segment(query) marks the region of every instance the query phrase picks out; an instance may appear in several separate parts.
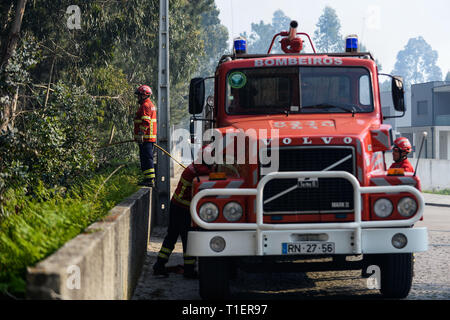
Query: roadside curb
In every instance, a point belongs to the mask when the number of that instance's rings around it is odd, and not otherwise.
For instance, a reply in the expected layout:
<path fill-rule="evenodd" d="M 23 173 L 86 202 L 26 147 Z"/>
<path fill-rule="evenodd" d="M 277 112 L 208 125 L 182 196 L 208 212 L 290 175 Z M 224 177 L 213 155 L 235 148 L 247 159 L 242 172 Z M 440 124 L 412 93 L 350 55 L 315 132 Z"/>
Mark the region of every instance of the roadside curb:
<path fill-rule="evenodd" d="M 148 188 L 142 188 L 135 193 L 114 207 L 105 218 L 90 225 L 85 231 L 66 243 L 54 253 L 34 266 L 27 268 L 27 299 L 40 300 L 126 300 L 131 298 L 140 275 L 147 250 L 151 211 L 152 191 Z"/>
<path fill-rule="evenodd" d="M 426 201 L 425 205 L 432 206 L 442 207 L 446 207 L 450 208 L 450 204 L 445 204 L 431 203 L 427 203 Z"/>

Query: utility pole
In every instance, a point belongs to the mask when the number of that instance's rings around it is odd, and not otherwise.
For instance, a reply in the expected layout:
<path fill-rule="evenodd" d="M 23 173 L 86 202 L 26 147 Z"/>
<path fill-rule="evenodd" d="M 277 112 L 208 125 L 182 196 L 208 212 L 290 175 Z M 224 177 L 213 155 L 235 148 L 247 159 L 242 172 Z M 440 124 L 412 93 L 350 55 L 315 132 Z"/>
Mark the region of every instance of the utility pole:
<path fill-rule="evenodd" d="M 158 133 L 157 138 L 159 146 L 166 150 L 171 150 L 170 127 L 169 80 L 169 0 L 160 0 L 159 49 L 159 65 L 158 88 Z M 170 190 L 170 162 L 169 157 L 164 156 L 160 153 L 158 153 L 156 169 L 156 201 L 153 208 L 156 209 L 156 225 L 163 226 L 168 226 L 168 218 Z"/>

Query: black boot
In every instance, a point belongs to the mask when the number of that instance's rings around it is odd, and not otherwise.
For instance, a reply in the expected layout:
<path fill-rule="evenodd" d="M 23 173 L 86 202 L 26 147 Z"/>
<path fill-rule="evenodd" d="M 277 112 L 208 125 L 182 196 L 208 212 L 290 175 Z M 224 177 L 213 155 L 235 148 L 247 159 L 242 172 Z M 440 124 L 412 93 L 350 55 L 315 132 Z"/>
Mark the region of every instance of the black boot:
<path fill-rule="evenodd" d="M 197 270 L 196 272 L 193 265 L 186 266 L 185 264 L 184 269 L 183 276 L 186 278 L 193 279 L 197 279 L 198 277 L 198 275 Z"/>
<path fill-rule="evenodd" d="M 163 275 L 168 276 L 168 272 L 165 266 L 165 262 L 164 262 L 160 259 L 159 258 L 153 267 L 154 275 Z"/>

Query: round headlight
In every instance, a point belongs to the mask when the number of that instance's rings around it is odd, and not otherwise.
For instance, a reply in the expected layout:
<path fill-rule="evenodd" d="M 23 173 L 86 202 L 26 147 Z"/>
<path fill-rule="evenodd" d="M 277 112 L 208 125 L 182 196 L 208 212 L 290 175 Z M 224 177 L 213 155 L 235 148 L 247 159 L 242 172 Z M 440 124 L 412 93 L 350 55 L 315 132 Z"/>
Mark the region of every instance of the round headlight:
<path fill-rule="evenodd" d="M 210 247 L 213 251 L 218 252 L 220 252 L 224 250 L 226 245 L 226 243 L 225 239 L 219 236 L 214 236 L 210 241 Z"/>
<path fill-rule="evenodd" d="M 401 233 L 396 233 L 392 238 L 391 242 L 394 247 L 398 249 L 402 249 L 403 248 L 407 245 L 408 241 L 406 236 L 405 235 Z"/>
<path fill-rule="evenodd" d="M 224 217 L 229 221 L 233 222 L 238 220 L 241 218 L 243 214 L 243 210 L 241 205 L 237 202 L 229 202 L 224 206 L 223 213 Z"/>
<path fill-rule="evenodd" d="M 213 203 L 209 202 L 203 204 L 200 208 L 199 212 L 199 216 L 203 221 L 207 222 L 211 222 L 217 219 L 217 218 L 219 214 L 219 210 L 217 206 Z"/>
<path fill-rule="evenodd" d="M 399 202 L 397 208 L 398 212 L 404 217 L 409 217 L 413 215 L 416 212 L 417 208 L 417 204 L 415 200 L 413 198 L 409 197 L 403 197 Z"/>
<path fill-rule="evenodd" d="M 392 213 L 393 209 L 393 205 L 391 201 L 385 198 L 381 198 L 376 201 L 374 205 L 374 211 L 377 216 L 381 218 L 385 218 L 389 216 Z"/>

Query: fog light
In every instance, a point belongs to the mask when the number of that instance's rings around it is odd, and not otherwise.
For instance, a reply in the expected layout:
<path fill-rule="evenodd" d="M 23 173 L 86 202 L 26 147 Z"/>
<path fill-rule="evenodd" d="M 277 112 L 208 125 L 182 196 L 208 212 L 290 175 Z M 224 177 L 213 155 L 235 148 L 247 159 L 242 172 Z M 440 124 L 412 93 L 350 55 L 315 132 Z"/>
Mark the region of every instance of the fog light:
<path fill-rule="evenodd" d="M 214 236 L 210 241 L 210 248 L 214 251 L 216 252 L 220 252 L 224 250 L 226 245 L 225 239 L 219 236 Z"/>
<path fill-rule="evenodd" d="M 233 222 L 237 221 L 241 218 L 243 214 L 243 210 L 241 205 L 239 203 L 235 202 L 229 202 L 224 206 L 223 213 L 224 217 L 229 221 Z"/>
<path fill-rule="evenodd" d="M 417 204 L 415 200 L 413 198 L 409 197 L 403 197 L 399 202 L 397 208 L 400 214 L 404 217 L 409 217 L 413 215 L 416 212 L 417 208 Z"/>
<path fill-rule="evenodd" d="M 404 248 L 407 244 L 407 238 L 404 234 L 400 233 L 396 233 L 392 238 L 392 244 L 395 248 L 400 249 Z"/>
<path fill-rule="evenodd" d="M 377 216 L 381 218 L 385 218 L 389 216 L 392 213 L 393 209 L 393 205 L 391 201 L 385 198 L 381 198 L 376 201 L 374 205 L 374 211 Z"/>
<path fill-rule="evenodd" d="M 219 209 L 218 208 L 215 204 L 211 202 L 207 202 L 201 206 L 199 211 L 199 215 L 202 220 L 206 222 L 211 222 L 217 219 L 219 213 Z"/>

